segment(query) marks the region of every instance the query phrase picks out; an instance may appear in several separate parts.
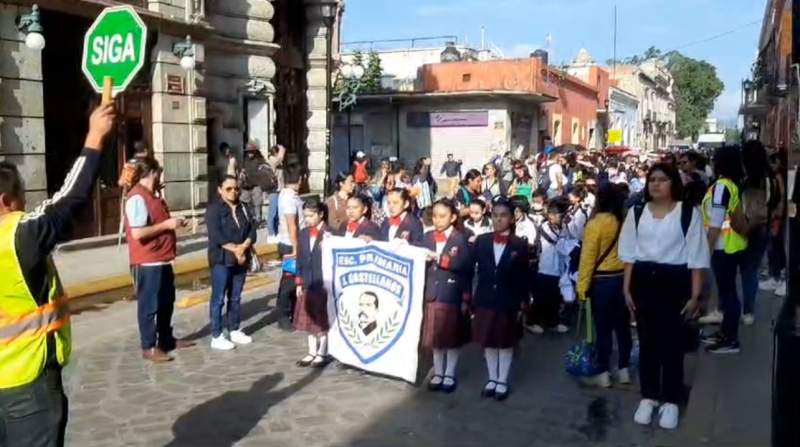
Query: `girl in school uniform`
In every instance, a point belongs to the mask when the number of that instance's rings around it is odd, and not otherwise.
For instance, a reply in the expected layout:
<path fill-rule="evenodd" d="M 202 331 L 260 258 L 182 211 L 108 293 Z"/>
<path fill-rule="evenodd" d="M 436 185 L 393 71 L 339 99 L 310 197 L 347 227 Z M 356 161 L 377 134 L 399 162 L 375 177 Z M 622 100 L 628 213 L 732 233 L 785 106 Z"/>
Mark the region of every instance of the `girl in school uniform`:
<path fill-rule="evenodd" d="M 386 201 L 387 201 L 388 218 L 383 222 L 380 228 L 381 235 L 380 240 L 387 242 L 396 239 L 402 239 L 412 245 L 420 245 L 423 235 L 423 227 L 421 221 L 411 212 L 412 204 L 412 199 L 408 189 L 395 188 L 387 193 Z"/>
<path fill-rule="evenodd" d="M 347 206 L 347 214 L 348 222 L 343 227 L 340 233 L 343 237 L 356 238 L 362 237 L 367 241 L 380 239 L 380 228 L 371 219 L 371 200 L 367 197 L 363 195 L 357 195 L 348 199 Z"/>
<path fill-rule="evenodd" d="M 327 223 L 327 205 L 318 201 L 312 200 L 305 203 L 303 207 L 304 221 L 306 226 L 300 232 L 298 236 L 297 259 L 297 272 L 295 277 L 297 300 L 294 312 L 294 326 L 296 330 L 308 333 L 308 354 L 296 363 L 301 367 L 312 367 L 321 368 L 328 364 L 330 360 L 327 354 L 327 332 L 329 328 L 329 322 L 327 312 L 327 297 L 323 282 L 321 241 L 329 234 Z"/>
<path fill-rule="evenodd" d="M 703 283 L 703 270 L 710 267 L 709 245 L 699 210 L 682 202 L 682 182 L 678 171 L 671 165 L 660 163 L 650 168 L 644 190 L 645 205 L 639 205 L 627 214 L 619 239 L 619 258 L 624 264 L 623 290 L 627 305 L 637 321 L 637 331 L 640 342 L 640 378 L 642 399 L 634 415 L 634 422 L 649 426 L 657 407 L 660 427 L 667 429 L 676 429 L 679 419 L 679 409 L 677 405 L 683 394 L 683 366 L 684 350 L 682 332 L 683 319 L 695 317 Z"/>
<path fill-rule="evenodd" d="M 477 237 L 483 234 L 492 232 L 493 230 L 490 218 L 486 216 L 486 209 L 487 205 L 484 200 L 477 200 L 469 204 L 469 217 L 464 222 L 465 232 L 470 243 L 474 243 Z"/>
<path fill-rule="evenodd" d="M 433 218 L 434 230 L 425 234 L 422 246 L 430 251 L 430 260 L 426 273 L 424 318 L 422 344 L 433 351 L 434 374 L 427 385 L 431 391 L 453 392 L 457 388 L 456 370 L 461 346 L 469 339 L 468 316 L 472 278 L 474 266 L 466 236 L 454 227 L 458 217 L 458 210 L 451 199 L 441 199 L 433 205 Z"/>
<path fill-rule="evenodd" d="M 506 400 L 510 391 L 508 378 L 513 356 L 513 350 L 522 335 L 522 317 L 528 305 L 529 289 L 527 282 L 518 280 L 527 276 L 529 267 L 527 242 L 514 235 L 514 221 L 513 206 L 504 198 L 498 198 L 493 202 L 492 213 L 494 232 L 477 237 L 473 251 L 477 264 L 477 285 L 474 298 L 473 339 L 483 348 L 488 372 L 488 380 L 482 391 L 483 397 L 493 397 L 498 400 Z"/>

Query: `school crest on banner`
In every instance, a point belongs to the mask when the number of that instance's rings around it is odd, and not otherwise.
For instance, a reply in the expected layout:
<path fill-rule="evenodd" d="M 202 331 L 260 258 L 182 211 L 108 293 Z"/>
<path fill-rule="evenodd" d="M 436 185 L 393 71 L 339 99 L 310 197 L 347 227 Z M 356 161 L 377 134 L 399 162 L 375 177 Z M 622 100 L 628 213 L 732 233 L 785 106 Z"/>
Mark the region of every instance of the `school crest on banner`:
<path fill-rule="evenodd" d="M 396 377 L 412 382 L 416 379 L 418 356 L 418 348 L 422 318 L 424 282 L 426 255 L 424 250 L 406 244 L 374 242 L 368 244 L 358 239 L 331 237 L 325 240 L 323 246 L 323 270 L 329 295 L 328 306 L 331 327 L 328 338 L 330 354 L 343 363 L 368 371 Z"/>

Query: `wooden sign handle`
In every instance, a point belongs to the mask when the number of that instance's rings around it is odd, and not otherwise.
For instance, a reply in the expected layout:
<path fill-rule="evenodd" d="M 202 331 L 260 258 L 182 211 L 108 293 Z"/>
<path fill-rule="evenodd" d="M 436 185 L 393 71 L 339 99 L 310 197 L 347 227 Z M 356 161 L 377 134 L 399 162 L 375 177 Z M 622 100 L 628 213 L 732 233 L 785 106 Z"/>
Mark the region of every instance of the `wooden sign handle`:
<path fill-rule="evenodd" d="M 103 80 L 103 84 L 102 103 L 103 105 L 108 104 L 113 102 L 112 92 L 113 80 L 111 76 L 105 76 Z"/>

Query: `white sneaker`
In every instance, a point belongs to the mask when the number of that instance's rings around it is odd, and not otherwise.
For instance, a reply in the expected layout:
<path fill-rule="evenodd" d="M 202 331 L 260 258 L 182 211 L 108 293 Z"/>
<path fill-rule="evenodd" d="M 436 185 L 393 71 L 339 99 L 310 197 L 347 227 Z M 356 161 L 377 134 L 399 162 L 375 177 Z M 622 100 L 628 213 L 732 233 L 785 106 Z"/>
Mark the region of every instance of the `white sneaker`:
<path fill-rule="evenodd" d="M 699 318 L 698 321 L 701 324 L 720 324 L 723 319 L 723 314 L 717 309 L 716 309 Z"/>
<path fill-rule="evenodd" d="M 647 425 L 651 424 L 652 420 L 652 415 L 656 407 L 658 407 L 658 402 L 650 399 L 642 399 L 635 413 L 634 417 L 634 421 L 638 424 L 643 425 Z"/>
<path fill-rule="evenodd" d="M 604 372 L 594 376 L 588 377 L 584 379 L 584 383 L 589 386 L 593 386 L 601 388 L 611 388 L 611 383 L 610 376 L 608 372 Z"/>
<path fill-rule="evenodd" d="M 759 289 L 763 291 L 773 291 L 777 288 L 779 284 L 777 283 L 780 281 L 777 281 L 773 278 L 769 278 L 769 279 L 762 281 L 759 282 Z"/>
<path fill-rule="evenodd" d="M 754 315 L 752 314 L 744 314 L 742 318 L 742 323 L 747 326 L 750 326 L 754 324 Z"/>
<path fill-rule="evenodd" d="M 569 331 L 569 327 L 563 324 L 558 324 L 555 329 L 556 332 L 561 334 L 566 333 Z"/>
<path fill-rule="evenodd" d="M 775 295 L 779 297 L 785 297 L 787 293 L 787 286 L 786 281 L 780 281 L 774 292 Z"/>
<path fill-rule="evenodd" d="M 538 325 L 529 325 L 531 326 L 526 326 L 526 329 L 530 332 L 537 335 L 542 334 L 544 333 L 544 329 L 542 326 Z"/>
<path fill-rule="evenodd" d="M 659 426 L 664 429 L 668 429 L 671 430 L 677 428 L 679 419 L 679 409 L 677 405 L 670 403 L 665 403 L 660 407 L 659 412 Z"/>
<path fill-rule="evenodd" d="M 243 345 L 252 343 L 253 339 L 240 330 L 230 332 L 230 341 L 236 344 Z"/>
<path fill-rule="evenodd" d="M 217 337 L 211 339 L 211 348 L 216 350 L 227 351 L 235 349 L 235 345 L 230 341 L 223 336 L 225 335 L 221 335 Z"/>
<path fill-rule="evenodd" d="M 626 385 L 631 383 L 630 373 L 628 368 L 622 368 L 617 371 L 616 375 L 616 379 L 619 384 L 621 384 Z"/>

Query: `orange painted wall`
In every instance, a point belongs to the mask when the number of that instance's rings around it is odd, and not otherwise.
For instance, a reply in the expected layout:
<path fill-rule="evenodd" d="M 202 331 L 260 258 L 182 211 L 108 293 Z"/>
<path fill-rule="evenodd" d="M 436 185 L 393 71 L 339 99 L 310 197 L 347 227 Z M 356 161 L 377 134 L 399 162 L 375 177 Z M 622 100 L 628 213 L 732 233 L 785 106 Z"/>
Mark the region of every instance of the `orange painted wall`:
<path fill-rule="evenodd" d="M 607 98 L 610 81 L 608 72 L 600 67 L 590 67 L 587 82 L 561 72 L 545 68 L 540 60 L 532 58 L 520 59 L 474 62 L 461 62 L 426 64 L 419 69 L 419 90 L 430 93 L 438 92 L 493 91 L 523 91 L 559 98 L 554 102 L 544 103 L 541 108 L 547 121 L 547 134 L 554 136 L 554 124 L 553 115 L 561 115 L 561 143 L 566 144 L 572 142 L 573 117 L 578 120 L 579 144 L 589 146 L 589 128 L 598 121 L 597 110 L 604 108 L 604 102 Z"/>

